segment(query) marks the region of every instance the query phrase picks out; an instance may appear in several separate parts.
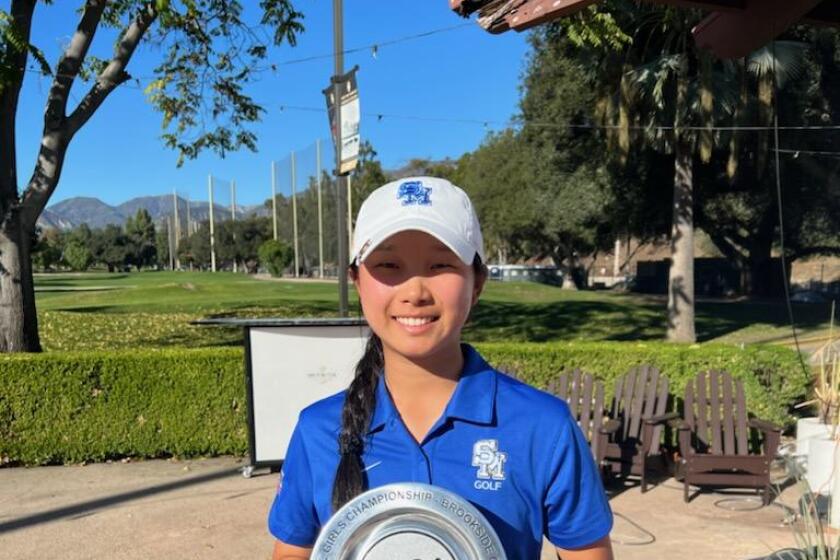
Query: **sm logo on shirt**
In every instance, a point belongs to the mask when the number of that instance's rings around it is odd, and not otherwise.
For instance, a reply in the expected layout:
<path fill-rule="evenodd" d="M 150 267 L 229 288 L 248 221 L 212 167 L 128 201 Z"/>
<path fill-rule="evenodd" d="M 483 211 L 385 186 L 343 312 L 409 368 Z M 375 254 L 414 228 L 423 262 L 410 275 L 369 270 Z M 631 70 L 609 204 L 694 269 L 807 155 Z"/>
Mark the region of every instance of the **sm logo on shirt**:
<path fill-rule="evenodd" d="M 479 467 L 476 474 L 477 478 L 474 484 L 475 489 L 493 490 L 497 490 L 502 486 L 500 481 L 505 480 L 504 465 L 507 458 L 507 453 L 499 451 L 498 446 L 498 441 L 493 439 L 475 441 L 473 448 L 472 466 Z"/>

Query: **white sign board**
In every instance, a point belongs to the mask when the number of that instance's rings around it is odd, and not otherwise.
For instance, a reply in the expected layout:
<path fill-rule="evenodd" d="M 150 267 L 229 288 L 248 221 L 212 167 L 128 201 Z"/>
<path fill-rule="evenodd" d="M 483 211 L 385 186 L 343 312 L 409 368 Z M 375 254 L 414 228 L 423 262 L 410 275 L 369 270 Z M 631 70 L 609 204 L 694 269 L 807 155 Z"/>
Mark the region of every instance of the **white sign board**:
<path fill-rule="evenodd" d="M 339 173 L 344 174 L 352 172 L 356 168 L 360 146 L 360 107 L 356 76 L 358 65 L 347 73 L 332 79 L 332 85 L 323 91 L 326 98 L 331 133 L 333 141 L 338 146 L 339 158 Z M 340 104 L 340 123 L 336 123 L 335 109 L 337 104 Z"/>
<path fill-rule="evenodd" d="M 358 157 L 360 145 L 360 108 L 358 91 L 354 89 L 351 93 L 342 96 L 341 105 L 341 172 L 350 172 L 355 169 Z"/>
<path fill-rule="evenodd" d="M 289 441 L 301 410 L 316 401 L 346 389 L 353 377 L 355 366 L 363 354 L 369 330 L 366 326 L 356 325 L 249 327 L 248 331 L 251 420 L 251 461 L 252 465 L 277 464 L 284 458 Z"/>

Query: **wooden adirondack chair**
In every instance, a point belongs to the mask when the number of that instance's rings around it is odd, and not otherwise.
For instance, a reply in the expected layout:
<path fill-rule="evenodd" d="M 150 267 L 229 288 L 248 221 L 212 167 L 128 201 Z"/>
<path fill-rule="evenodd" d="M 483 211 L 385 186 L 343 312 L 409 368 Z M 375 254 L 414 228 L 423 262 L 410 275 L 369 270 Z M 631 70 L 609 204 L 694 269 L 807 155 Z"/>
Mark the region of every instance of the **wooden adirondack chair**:
<path fill-rule="evenodd" d="M 608 434 L 604 425 L 604 385 L 590 374 L 576 368 L 570 372 L 564 372 L 551 382 L 548 387 L 548 391 L 565 400 L 569 405 L 572 414 L 590 445 L 594 459 L 599 468 L 603 467 L 605 443 Z"/>
<path fill-rule="evenodd" d="M 610 417 L 605 431 L 611 434 L 605 445 L 604 454 L 604 465 L 607 472 L 619 474 L 625 476 L 629 474 L 641 476 L 641 492 L 647 492 L 647 474 L 651 463 L 659 462 L 659 469 L 664 470 L 665 458 L 659 449 L 663 424 L 680 416 L 676 413 L 665 413 L 668 404 L 669 388 L 668 379 L 660 374 L 657 368 L 647 365 L 642 365 L 629 370 L 625 375 L 616 379 Z"/>
<path fill-rule="evenodd" d="M 748 418 L 742 380 L 735 379 L 727 372 L 710 371 L 699 373 L 685 389 L 684 418 L 679 424 L 679 442 L 684 478 L 684 501 L 689 502 L 689 485 L 712 485 L 745 488 L 763 489 L 763 504 L 770 504 L 770 464 L 776 454 L 780 438 L 780 428 L 766 421 Z M 750 449 L 751 429 L 763 435 L 761 449 Z"/>

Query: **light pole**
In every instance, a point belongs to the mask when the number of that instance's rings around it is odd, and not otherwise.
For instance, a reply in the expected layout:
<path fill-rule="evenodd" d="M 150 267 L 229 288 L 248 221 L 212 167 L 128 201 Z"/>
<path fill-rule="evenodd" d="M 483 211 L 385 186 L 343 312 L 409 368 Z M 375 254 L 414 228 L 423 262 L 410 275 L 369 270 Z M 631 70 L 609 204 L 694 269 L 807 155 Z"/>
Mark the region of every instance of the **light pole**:
<path fill-rule="evenodd" d="M 213 178 L 211 174 L 208 177 L 209 205 L 209 216 L 210 238 L 211 266 L 211 271 L 216 272 L 215 236 L 214 227 L 213 184 Z"/>
<path fill-rule="evenodd" d="M 333 84 L 334 92 L 334 115 L 336 160 L 337 206 L 337 239 L 338 243 L 337 270 L 339 289 L 339 316 L 344 317 L 348 316 L 348 283 L 345 268 L 348 264 L 348 251 L 346 229 L 346 183 L 345 178 L 341 173 L 342 132 L 341 117 L 341 77 L 343 73 L 343 9 L 342 0 L 333 0 L 334 16 L 334 60 L 335 64 Z"/>

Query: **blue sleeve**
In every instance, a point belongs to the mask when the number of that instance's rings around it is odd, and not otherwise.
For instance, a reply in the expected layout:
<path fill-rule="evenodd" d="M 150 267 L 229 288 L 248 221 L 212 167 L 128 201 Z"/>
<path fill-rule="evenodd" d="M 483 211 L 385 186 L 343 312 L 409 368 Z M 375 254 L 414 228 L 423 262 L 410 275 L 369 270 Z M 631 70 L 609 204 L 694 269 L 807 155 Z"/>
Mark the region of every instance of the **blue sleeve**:
<path fill-rule="evenodd" d="M 578 549 L 594 543 L 611 533 L 613 517 L 601 479 L 590 449 L 578 425 L 567 411 L 565 425 L 561 430 L 550 465 L 548 485 L 544 504 L 546 525 L 545 534 L 552 544 L 562 549 Z"/>
<path fill-rule="evenodd" d="M 278 489 L 268 516 L 268 527 L 273 536 L 284 543 L 296 546 L 307 547 L 313 545 L 320 530 L 313 497 L 312 475 L 299 419 L 298 423 L 292 435 L 282 468 Z"/>

